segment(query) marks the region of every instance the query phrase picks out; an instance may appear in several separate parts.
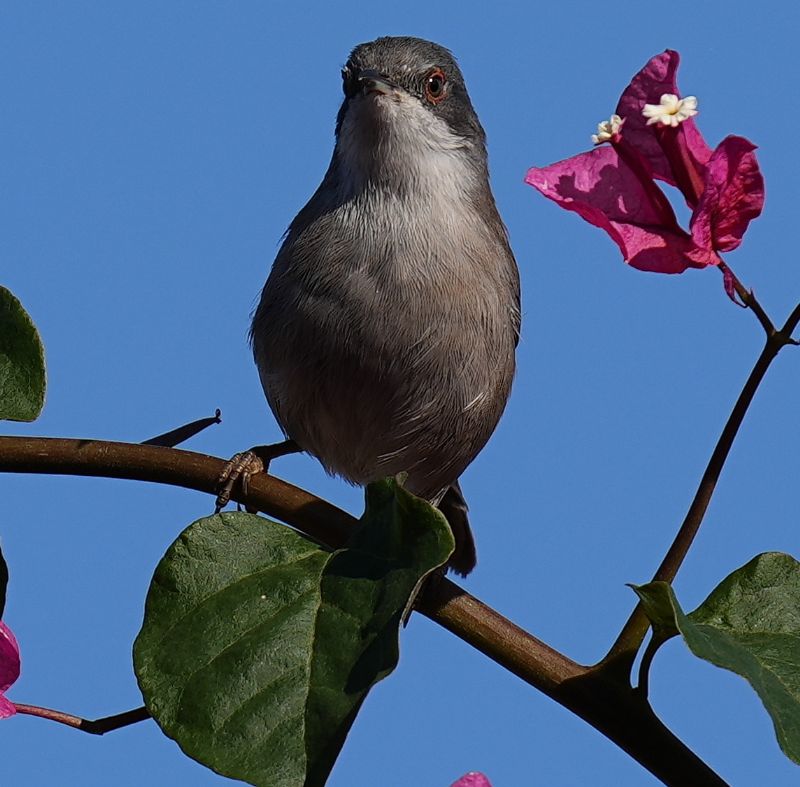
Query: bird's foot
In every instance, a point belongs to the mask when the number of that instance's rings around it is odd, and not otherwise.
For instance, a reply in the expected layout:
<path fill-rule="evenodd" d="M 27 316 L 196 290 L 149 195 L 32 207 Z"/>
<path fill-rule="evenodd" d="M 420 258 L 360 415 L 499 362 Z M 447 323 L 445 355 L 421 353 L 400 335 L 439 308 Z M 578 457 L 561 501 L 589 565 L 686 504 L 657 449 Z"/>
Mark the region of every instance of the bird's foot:
<path fill-rule="evenodd" d="M 287 440 L 280 443 L 263 446 L 257 446 L 243 452 L 235 454 L 227 463 L 218 480 L 218 492 L 216 502 L 215 513 L 219 513 L 222 508 L 229 502 L 236 483 L 240 481 L 242 493 L 247 494 L 251 477 L 259 473 L 269 471 L 270 462 L 277 457 L 297 452 L 301 450 L 293 440 Z"/>
<path fill-rule="evenodd" d="M 218 491 L 215 509 L 215 513 L 219 513 L 222 508 L 229 502 L 234 487 L 240 479 L 243 493 L 247 493 L 250 479 L 254 474 L 267 471 L 268 467 L 253 451 L 249 450 L 234 455 L 227 463 L 218 480 Z"/>

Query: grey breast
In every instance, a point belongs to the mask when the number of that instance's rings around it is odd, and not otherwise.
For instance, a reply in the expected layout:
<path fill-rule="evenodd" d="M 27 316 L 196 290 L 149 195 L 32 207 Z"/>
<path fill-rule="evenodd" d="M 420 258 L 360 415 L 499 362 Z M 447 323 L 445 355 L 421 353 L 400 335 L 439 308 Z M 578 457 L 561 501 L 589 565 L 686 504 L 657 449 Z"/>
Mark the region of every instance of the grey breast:
<path fill-rule="evenodd" d="M 511 312 L 513 276 L 509 274 L 504 243 L 478 232 L 464 243 L 469 217 L 443 231 L 421 232 L 411 210 L 402 211 L 394 194 L 364 195 L 362 205 L 342 205 L 287 238 L 265 287 L 253 323 L 253 346 L 266 396 L 282 429 L 308 452 L 318 457 L 327 470 L 358 484 L 406 471 L 409 490 L 432 499 L 460 475 L 492 433 L 505 404 L 514 372 L 515 318 Z M 389 200 L 395 224 L 379 227 L 370 202 Z M 352 212 L 364 213 L 358 221 L 352 221 Z"/>

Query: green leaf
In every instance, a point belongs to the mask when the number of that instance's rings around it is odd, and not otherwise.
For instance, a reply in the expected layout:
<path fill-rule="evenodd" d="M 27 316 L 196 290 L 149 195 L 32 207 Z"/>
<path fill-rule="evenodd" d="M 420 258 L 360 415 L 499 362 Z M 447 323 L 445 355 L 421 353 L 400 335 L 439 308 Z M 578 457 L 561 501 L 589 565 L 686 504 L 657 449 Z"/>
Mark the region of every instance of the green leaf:
<path fill-rule="evenodd" d="M 673 624 L 680 632 L 691 651 L 697 656 L 746 678 L 759 695 L 772 719 L 780 746 L 788 757 L 800 765 L 800 563 L 788 555 L 774 552 L 761 554 L 727 577 L 696 610 L 685 615 L 668 583 L 656 582 L 636 588 L 639 597 L 654 599 L 660 610 L 671 609 Z"/>
<path fill-rule="evenodd" d="M 225 513 L 196 521 L 183 532 L 160 561 L 149 590 L 143 626 L 134 646 L 134 666 L 146 705 L 165 733 L 176 740 L 187 754 L 224 775 L 271 787 L 324 784 L 357 712 L 371 686 L 392 671 L 398 661 L 398 632 L 405 606 L 424 577 L 447 560 L 455 543 L 443 515 L 389 480 L 368 487 L 366 512 L 346 549 L 330 552 L 286 527 L 247 513 Z"/>
<path fill-rule="evenodd" d="M 44 404 L 45 388 L 45 372 L 43 348 L 35 326 L 16 297 L 7 289 L 0 285 L 0 419 L 23 421 L 33 421 L 38 417 Z"/>
<path fill-rule="evenodd" d="M 652 625 L 655 637 L 662 643 L 668 639 L 679 634 L 675 621 L 675 612 L 672 602 L 674 597 L 669 593 L 665 593 L 663 586 L 670 587 L 665 582 L 654 582 L 639 586 L 632 584 L 628 584 L 639 597 L 645 612 Z"/>

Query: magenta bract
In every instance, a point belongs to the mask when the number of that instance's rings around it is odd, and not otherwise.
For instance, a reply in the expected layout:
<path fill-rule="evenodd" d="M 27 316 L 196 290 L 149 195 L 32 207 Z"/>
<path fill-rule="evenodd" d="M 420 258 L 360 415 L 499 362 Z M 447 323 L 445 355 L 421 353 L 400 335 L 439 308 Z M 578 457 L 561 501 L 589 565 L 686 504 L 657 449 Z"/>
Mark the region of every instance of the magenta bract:
<path fill-rule="evenodd" d="M 477 772 L 470 772 L 463 776 L 451 785 L 451 787 L 492 787 L 488 779 L 484 774 Z"/>
<path fill-rule="evenodd" d="M 565 209 L 576 212 L 588 222 L 605 230 L 619 247 L 626 262 L 639 269 L 664 273 L 679 273 L 691 267 L 700 268 L 721 263 L 719 253 L 737 248 L 750 221 L 761 213 L 764 200 L 763 180 L 754 154 L 755 146 L 744 138 L 729 136 L 712 152 L 690 116 L 674 126 L 648 122 L 643 113 L 646 104 L 658 105 L 663 95 L 679 96 L 676 79 L 679 53 L 668 50 L 650 60 L 622 93 L 616 112 L 624 122 L 610 137 L 607 144 L 546 167 L 532 167 L 524 180 Z M 679 226 L 672 207 L 655 180 L 661 180 L 679 189 L 693 212 L 688 232 Z"/>
<path fill-rule="evenodd" d="M 739 246 L 750 221 L 760 215 L 764 200 L 764 183 L 754 154 L 755 146 L 745 138 L 730 135 L 723 140 L 713 153 L 707 167 L 705 186 L 691 220 L 692 237 L 697 245 L 725 252 L 733 250 Z"/>
<path fill-rule="evenodd" d="M 654 198 L 654 189 L 649 189 L 630 167 L 623 163 L 612 147 L 598 147 L 567 160 L 542 168 L 530 168 L 525 181 L 567 210 L 574 211 L 590 223 L 605 230 L 619 247 L 625 260 L 634 267 L 644 270 L 678 274 L 690 266 L 701 267 L 712 263 L 713 257 L 705 255 L 696 261 L 689 256 L 697 250 L 691 236 L 679 226 L 673 212 Z"/>
<path fill-rule="evenodd" d="M 679 94 L 676 77 L 680 58 L 678 53 L 672 50 L 667 51 L 652 58 L 634 77 L 620 98 L 615 112 L 625 119 L 624 135 L 628 143 L 635 148 L 650 161 L 654 176 L 674 186 L 678 186 L 677 174 L 673 168 L 676 158 L 674 150 L 669 157 L 662 146 L 660 130 L 656 127 L 647 125 L 643 112 L 645 104 L 656 104 L 663 94 Z M 675 145 L 691 162 L 700 175 L 704 175 L 704 168 L 712 153 L 696 126 L 694 119 L 690 118 L 681 123 L 669 136 L 675 138 Z"/>
<path fill-rule="evenodd" d="M 20 653 L 18 644 L 13 634 L 6 624 L 0 622 L 0 719 L 6 718 L 16 713 L 15 705 L 4 697 L 4 693 L 18 678 L 20 674 Z"/>

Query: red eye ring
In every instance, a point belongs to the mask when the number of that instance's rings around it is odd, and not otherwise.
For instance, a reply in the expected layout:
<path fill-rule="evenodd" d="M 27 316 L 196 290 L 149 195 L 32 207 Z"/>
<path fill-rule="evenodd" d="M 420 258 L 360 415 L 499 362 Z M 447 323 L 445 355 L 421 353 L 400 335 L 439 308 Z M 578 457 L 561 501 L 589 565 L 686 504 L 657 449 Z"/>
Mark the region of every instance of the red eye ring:
<path fill-rule="evenodd" d="M 430 72 L 426 78 L 425 89 L 425 93 L 427 100 L 431 103 L 436 104 L 443 100 L 446 96 L 445 89 L 446 81 L 446 77 L 443 71 L 437 68 Z"/>

